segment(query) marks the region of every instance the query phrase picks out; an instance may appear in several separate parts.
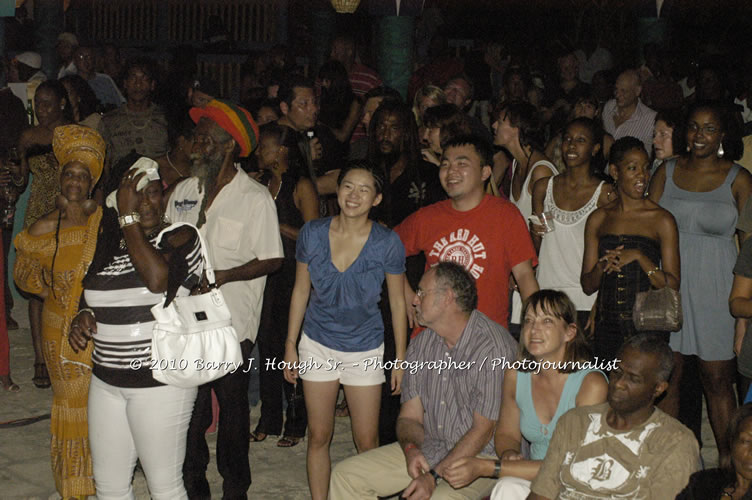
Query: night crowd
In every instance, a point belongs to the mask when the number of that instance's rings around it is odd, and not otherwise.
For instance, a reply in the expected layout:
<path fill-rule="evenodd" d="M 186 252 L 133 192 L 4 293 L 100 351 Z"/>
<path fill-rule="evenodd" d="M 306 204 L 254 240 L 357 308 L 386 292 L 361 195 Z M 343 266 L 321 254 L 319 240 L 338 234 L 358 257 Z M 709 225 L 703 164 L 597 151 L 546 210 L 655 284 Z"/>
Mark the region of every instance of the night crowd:
<path fill-rule="evenodd" d="M 209 498 L 207 428 L 218 425 L 216 460 L 223 482 L 222 499 L 246 498 L 251 481 L 249 447 L 274 435 L 283 449 L 306 443 L 309 492 L 314 500 L 388 497 L 399 494 L 408 499 L 752 498 L 752 405 L 744 405 L 752 376 L 752 238 L 752 58 L 729 71 L 713 53 L 688 61 L 660 44 L 644 44 L 641 65 L 627 67 L 593 39 L 558 53 L 552 67 L 528 67 L 525 57 L 502 43 L 482 43 L 464 57 L 450 49 L 444 36 L 436 34 L 405 90 L 388 87 L 347 32 L 332 35 L 329 60 L 314 71 L 295 66 L 282 45 L 248 57 L 236 86 L 223 90 L 213 74 L 198 75 L 195 50 L 177 50 L 167 66 L 138 53 L 125 59 L 116 45 L 86 43 L 67 31 L 57 38 L 58 73 L 44 75 L 39 53 L 24 50 L 0 65 L 0 129 L 3 256 L 15 246 L 15 265 L 5 268 L 4 308 L 0 308 L 0 381 L 5 392 L 21 391 L 11 378 L 7 329 L 16 329 L 10 287 L 17 287 L 28 303 L 36 388 L 52 388 L 51 467 L 61 498 L 133 499 L 132 476 L 138 460 L 153 499 Z M 152 308 L 209 289 L 199 233 L 204 240 L 242 352 L 242 367 L 197 388 L 161 384 L 152 376 Z M 667 288 L 682 299 L 679 331 L 636 327 L 637 295 Z M 328 456 L 336 416 L 349 416 L 357 454 L 333 465 Z M 704 468 L 699 453 L 703 396 L 719 457 L 718 468 Z M 250 421 L 249 373 L 254 345 L 259 349 L 261 418 Z M 13 233 L 14 219 L 23 219 L 23 231 Z"/>

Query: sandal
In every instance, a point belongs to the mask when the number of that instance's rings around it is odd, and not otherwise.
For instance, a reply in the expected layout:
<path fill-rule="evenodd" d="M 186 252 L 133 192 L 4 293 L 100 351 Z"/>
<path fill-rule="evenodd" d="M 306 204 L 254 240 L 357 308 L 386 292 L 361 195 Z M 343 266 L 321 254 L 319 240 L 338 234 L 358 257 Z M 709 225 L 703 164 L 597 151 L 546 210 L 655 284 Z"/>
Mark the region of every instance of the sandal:
<path fill-rule="evenodd" d="M 252 442 L 261 442 L 265 440 L 268 436 L 268 434 L 267 434 L 257 430 L 250 433 L 250 437 L 249 441 Z"/>
<path fill-rule="evenodd" d="M 296 446 L 304 438 L 300 437 L 284 436 L 277 442 L 277 447 L 284 448 L 290 448 Z"/>
<path fill-rule="evenodd" d="M 20 391 L 20 386 L 12 381 L 10 374 L 5 376 L 0 376 L 0 386 L 5 390 L 12 393 L 16 393 Z"/>
<path fill-rule="evenodd" d="M 350 415 L 348 406 L 346 398 L 343 398 L 341 402 L 335 406 L 335 416 L 338 417 L 349 417 Z"/>
<path fill-rule="evenodd" d="M 38 388 L 42 389 L 49 388 L 51 384 L 50 378 L 45 363 L 34 363 L 34 375 L 32 379 L 33 384 Z"/>

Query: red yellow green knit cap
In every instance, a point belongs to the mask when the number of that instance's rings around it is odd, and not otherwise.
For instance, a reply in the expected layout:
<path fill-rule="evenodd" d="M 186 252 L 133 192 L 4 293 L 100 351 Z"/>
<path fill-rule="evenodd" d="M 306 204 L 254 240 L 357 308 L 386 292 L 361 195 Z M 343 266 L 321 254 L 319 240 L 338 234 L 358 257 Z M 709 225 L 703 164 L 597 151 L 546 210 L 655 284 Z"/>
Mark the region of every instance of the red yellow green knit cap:
<path fill-rule="evenodd" d="M 190 109 L 189 113 L 192 120 L 197 124 L 202 117 L 206 117 L 212 120 L 233 137 L 240 147 L 241 150 L 240 157 L 246 157 L 256 148 L 259 131 L 257 125 L 247 110 L 226 100 L 214 99 L 203 107 L 195 107 Z"/>

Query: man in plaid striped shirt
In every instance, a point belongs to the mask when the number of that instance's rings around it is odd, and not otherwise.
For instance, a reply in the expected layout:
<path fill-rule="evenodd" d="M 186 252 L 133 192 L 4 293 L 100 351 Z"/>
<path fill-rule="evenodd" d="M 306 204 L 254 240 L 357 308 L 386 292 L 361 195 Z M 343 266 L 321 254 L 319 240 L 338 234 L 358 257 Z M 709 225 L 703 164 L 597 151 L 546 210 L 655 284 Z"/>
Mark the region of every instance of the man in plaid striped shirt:
<path fill-rule="evenodd" d="M 330 496 L 332 500 L 389 496 L 404 490 L 403 497 L 412 500 L 427 498 L 480 498 L 490 491 L 496 480 L 489 478 L 480 478 L 457 490 L 441 478 L 451 465 L 462 458 L 480 456 L 490 458 L 495 456 L 491 439 L 499 413 L 503 376 L 499 360 L 514 361 L 517 348 L 516 342 L 505 329 L 477 310 L 477 292 L 473 278 L 463 266 L 450 262 L 441 262 L 424 273 L 413 302 L 419 322 L 427 329 L 410 342 L 403 366 L 406 372 L 402 388 L 402 405 L 397 424 L 398 443 L 387 445 L 344 460 L 335 467 L 331 475 Z"/>

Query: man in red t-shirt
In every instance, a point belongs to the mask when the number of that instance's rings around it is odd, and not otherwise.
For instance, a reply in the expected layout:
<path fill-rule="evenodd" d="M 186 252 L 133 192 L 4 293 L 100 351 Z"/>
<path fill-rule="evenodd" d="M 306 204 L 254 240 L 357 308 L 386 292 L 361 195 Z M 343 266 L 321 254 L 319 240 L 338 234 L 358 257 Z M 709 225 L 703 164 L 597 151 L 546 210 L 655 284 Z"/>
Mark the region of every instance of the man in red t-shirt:
<path fill-rule="evenodd" d="M 453 261 L 464 265 L 476 280 L 478 291 L 478 309 L 505 328 L 508 324 L 509 278 L 511 272 L 517 282 L 523 300 L 539 288 L 532 268 L 538 262 L 525 221 L 517 208 L 509 201 L 485 194 L 484 182 L 490 177 L 493 151 L 489 144 L 477 136 L 455 137 L 446 144 L 439 172 L 440 181 L 450 199 L 424 207 L 410 216 L 394 229 L 401 238 L 408 256 L 424 252 L 427 268 L 441 261 Z M 412 304 L 415 294 L 408 284 L 406 290 L 406 301 Z M 412 308 L 409 312 L 411 326 L 415 325 Z"/>

